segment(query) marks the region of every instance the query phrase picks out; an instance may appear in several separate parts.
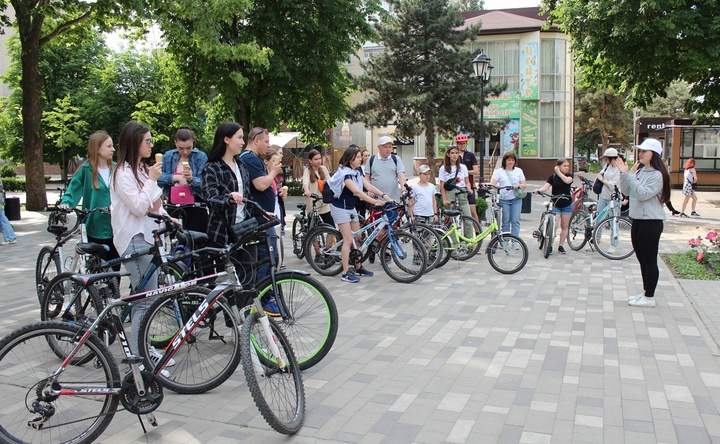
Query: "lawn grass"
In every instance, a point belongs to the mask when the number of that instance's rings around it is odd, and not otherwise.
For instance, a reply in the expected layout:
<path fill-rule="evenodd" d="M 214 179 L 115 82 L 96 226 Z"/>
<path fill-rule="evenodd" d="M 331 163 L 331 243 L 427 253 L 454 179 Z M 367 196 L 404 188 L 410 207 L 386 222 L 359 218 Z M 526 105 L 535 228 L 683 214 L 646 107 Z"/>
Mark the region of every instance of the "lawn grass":
<path fill-rule="evenodd" d="M 697 251 L 690 250 L 685 252 L 680 252 L 672 254 L 660 254 L 663 260 L 676 278 L 694 280 L 720 280 L 720 276 L 714 273 L 705 265 L 696 261 Z"/>

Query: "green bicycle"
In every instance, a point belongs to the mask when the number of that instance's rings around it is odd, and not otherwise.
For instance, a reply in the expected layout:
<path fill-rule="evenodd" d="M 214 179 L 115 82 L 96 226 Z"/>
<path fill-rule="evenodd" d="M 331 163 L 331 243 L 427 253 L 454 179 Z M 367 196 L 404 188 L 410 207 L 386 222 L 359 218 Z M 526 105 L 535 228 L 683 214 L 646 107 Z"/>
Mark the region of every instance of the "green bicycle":
<path fill-rule="evenodd" d="M 449 219 L 447 224 L 439 226 L 443 231 L 442 240 L 450 239 L 450 249 L 454 250 L 457 246 L 476 252 L 480 249 L 482 241 L 489 236 L 492 237 L 485 250 L 491 267 L 502 274 L 514 274 L 524 267 L 528 259 L 528 249 L 523 239 L 509 233 L 502 233 L 498 222 L 501 218 L 501 209 L 497 191 L 502 188 L 487 184 L 488 191 L 486 198 L 490 196 L 491 204 L 491 220 L 486 228 L 474 237 L 470 238 L 464 236 L 461 224 L 462 212 L 457 210 L 444 210 L 444 216 Z"/>

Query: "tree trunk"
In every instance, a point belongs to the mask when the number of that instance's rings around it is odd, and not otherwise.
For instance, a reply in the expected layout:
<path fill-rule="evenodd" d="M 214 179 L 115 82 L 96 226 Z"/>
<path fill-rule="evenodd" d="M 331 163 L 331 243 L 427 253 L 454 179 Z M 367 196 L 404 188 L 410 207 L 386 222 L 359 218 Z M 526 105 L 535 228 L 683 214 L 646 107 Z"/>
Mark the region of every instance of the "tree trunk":
<path fill-rule="evenodd" d="M 431 168 L 432 174 L 432 178 L 431 182 L 434 184 L 437 184 L 437 170 L 435 164 L 435 144 L 434 146 L 436 132 L 435 134 L 434 122 L 428 121 L 426 124 L 426 144 L 425 153 L 427 161 L 427 165 Z"/>
<path fill-rule="evenodd" d="M 13 1 L 21 44 L 21 55 L 22 77 L 21 81 L 22 95 L 23 137 L 25 149 L 26 181 L 26 209 L 33 211 L 43 211 L 47 206 L 47 197 L 44 178 L 43 155 L 43 145 L 45 136 L 42 130 L 42 110 L 41 94 L 43 83 L 43 79 L 39 71 L 39 60 L 41 29 L 43 21 L 43 14 L 32 15 L 32 10 L 28 9 L 24 2 Z"/>

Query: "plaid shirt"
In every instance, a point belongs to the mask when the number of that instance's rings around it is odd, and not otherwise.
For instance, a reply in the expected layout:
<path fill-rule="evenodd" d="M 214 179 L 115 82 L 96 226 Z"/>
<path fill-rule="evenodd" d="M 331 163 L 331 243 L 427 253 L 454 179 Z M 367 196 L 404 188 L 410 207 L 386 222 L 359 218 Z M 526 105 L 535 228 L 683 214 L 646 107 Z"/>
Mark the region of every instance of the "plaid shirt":
<path fill-rule="evenodd" d="M 223 160 L 208 162 L 202 170 L 202 191 L 209 210 L 208 235 L 211 241 L 217 245 L 226 246 L 231 240 L 228 232 L 230 227 L 235 224 L 237 205 L 229 202 L 229 196 L 231 192 L 237 192 L 239 184 L 234 172 Z M 244 198 L 250 198 L 249 176 L 243 164 L 235 158 L 244 186 L 242 192 Z"/>

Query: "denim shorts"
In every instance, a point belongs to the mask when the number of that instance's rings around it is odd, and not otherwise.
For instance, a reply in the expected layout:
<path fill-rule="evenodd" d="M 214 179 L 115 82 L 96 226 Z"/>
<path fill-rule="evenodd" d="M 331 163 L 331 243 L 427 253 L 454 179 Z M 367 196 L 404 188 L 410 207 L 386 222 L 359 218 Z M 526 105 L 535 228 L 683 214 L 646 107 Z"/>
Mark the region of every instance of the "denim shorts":
<path fill-rule="evenodd" d="M 358 214 L 355 208 L 349 209 L 345 209 L 341 208 L 331 205 L 331 214 L 335 224 L 339 224 L 353 222 L 359 222 Z"/>
<path fill-rule="evenodd" d="M 552 213 L 553 211 L 553 214 L 568 214 L 568 215 L 572 214 L 573 210 L 573 205 L 569 205 L 563 208 L 553 207 Z"/>

